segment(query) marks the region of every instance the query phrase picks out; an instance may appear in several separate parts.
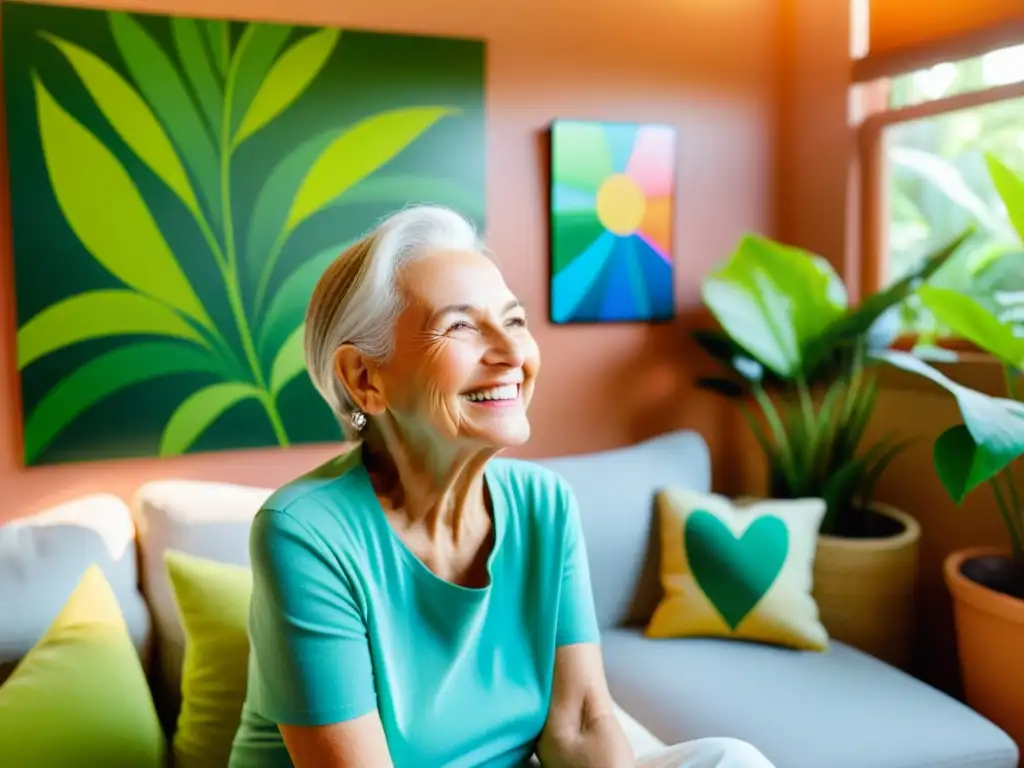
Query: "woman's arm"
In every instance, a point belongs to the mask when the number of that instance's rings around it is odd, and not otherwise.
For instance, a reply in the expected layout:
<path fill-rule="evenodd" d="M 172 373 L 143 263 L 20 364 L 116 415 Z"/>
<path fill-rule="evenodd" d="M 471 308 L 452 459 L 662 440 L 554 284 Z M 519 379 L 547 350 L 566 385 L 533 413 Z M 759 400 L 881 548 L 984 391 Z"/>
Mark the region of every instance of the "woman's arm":
<path fill-rule="evenodd" d="M 345 722 L 321 726 L 280 726 L 281 733 L 293 764 L 297 768 L 393 768 L 380 718 L 377 711 Z"/>
<path fill-rule="evenodd" d="M 393 768 L 378 710 L 366 628 L 355 589 L 338 560 L 325 550 L 316 532 L 305 522 L 316 510 L 295 514 L 267 509 L 255 516 L 250 535 L 250 553 L 253 576 L 253 595 L 250 607 L 251 654 L 257 674 L 249 677 L 250 698 L 259 714 L 277 724 L 293 764 L 299 768 Z"/>
<path fill-rule="evenodd" d="M 615 715 L 613 701 L 608 690 L 599 646 L 590 642 L 557 647 L 555 662 L 552 699 L 547 720 L 539 741 L 537 753 L 544 768 L 633 768 L 636 763 L 632 749 Z"/>

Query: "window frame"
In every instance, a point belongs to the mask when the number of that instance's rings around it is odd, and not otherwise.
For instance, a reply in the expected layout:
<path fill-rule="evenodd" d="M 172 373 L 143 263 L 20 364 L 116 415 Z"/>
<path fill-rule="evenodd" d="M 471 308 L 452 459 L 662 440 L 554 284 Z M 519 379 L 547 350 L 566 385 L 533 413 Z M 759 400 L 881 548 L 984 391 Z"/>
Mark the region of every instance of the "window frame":
<path fill-rule="evenodd" d="M 883 288 L 888 235 L 889 190 L 886 181 L 885 130 L 892 126 L 1017 98 L 1024 98 L 1024 81 L 957 94 L 901 107 L 870 107 L 888 101 L 889 77 L 854 85 L 854 89 L 861 89 L 856 99 L 866 104 L 865 113 L 857 128 L 857 153 L 860 167 L 859 202 L 860 245 L 859 282 L 862 296 L 872 295 Z M 960 339 L 943 337 L 934 341 L 937 346 L 958 351 L 978 351 L 976 345 Z M 917 334 L 904 334 L 897 339 L 893 346 L 902 349 L 912 348 L 917 340 Z M 999 43 L 989 50 L 1007 47 L 1005 43 Z M 956 62 L 977 54 L 968 57 L 947 59 Z"/>

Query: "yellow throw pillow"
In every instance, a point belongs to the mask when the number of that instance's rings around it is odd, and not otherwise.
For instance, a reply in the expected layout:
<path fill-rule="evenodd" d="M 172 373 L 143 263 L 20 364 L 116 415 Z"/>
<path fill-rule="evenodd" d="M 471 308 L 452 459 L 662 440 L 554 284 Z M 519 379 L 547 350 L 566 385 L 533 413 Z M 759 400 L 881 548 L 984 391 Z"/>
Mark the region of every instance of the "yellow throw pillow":
<path fill-rule="evenodd" d="M 811 594 L 818 529 L 825 512 L 825 503 L 820 499 L 768 500 L 740 506 L 722 496 L 695 493 L 677 489 L 665 489 L 656 496 L 661 530 L 661 580 L 665 592 L 645 632 L 655 638 L 695 636 L 732 638 L 822 652 L 828 648 L 828 635 L 819 618 L 818 608 Z"/>
<path fill-rule="evenodd" d="M 115 596 L 100 567 L 90 566 L 43 637 L 35 644 L 0 689 L 0 763 L 12 766 L 45 766 L 49 768 L 77 768 L 81 766 L 103 766 L 107 768 L 157 768 L 165 763 L 166 743 L 139 656 L 133 644 Z"/>
<path fill-rule="evenodd" d="M 252 580 L 250 568 L 221 563 L 169 550 L 164 559 L 184 630 L 185 642 L 182 675 L 182 702 L 173 744 L 176 768 L 221 768 L 227 764 L 246 693 L 249 650 L 247 626 Z"/>

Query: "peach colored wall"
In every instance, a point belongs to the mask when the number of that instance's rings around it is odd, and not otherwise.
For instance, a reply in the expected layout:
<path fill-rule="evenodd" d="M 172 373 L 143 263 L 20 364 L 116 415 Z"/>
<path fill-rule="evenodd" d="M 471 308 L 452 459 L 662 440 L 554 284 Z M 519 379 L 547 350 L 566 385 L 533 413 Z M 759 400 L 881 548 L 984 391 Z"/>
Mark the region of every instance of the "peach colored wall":
<path fill-rule="evenodd" d="M 476 0 L 383 0 L 347 4 L 332 0 L 135 0 L 89 0 L 78 5 L 357 27 L 386 31 L 473 36 L 487 39 L 488 181 L 488 238 L 506 267 L 510 283 L 531 308 L 545 363 L 533 410 L 534 437 L 521 455 L 549 455 L 614 447 L 682 425 L 702 430 L 712 445 L 720 482 L 728 485 L 731 466 L 721 410 L 689 389 L 696 353 L 684 344 L 684 326 L 699 304 L 698 279 L 712 262 L 726 255 L 743 230 L 770 231 L 776 96 L 777 0 L 631 0 L 527 0 L 483 3 Z M 546 322 L 547 268 L 543 131 L 555 116 L 662 121 L 677 125 L 679 136 L 679 201 L 676 211 L 676 289 L 682 318 L 673 326 L 552 327 Z M 3 200 L 0 232 L 0 521 L 79 494 L 106 489 L 128 497 L 140 483 L 152 478 L 174 476 L 266 484 L 279 484 L 331 454 L 337 445 L 192 456 L 171 460 L 142 460 L 24 469 L 20 465 L 20 421 L 14 360 L 8 206 Z"/>

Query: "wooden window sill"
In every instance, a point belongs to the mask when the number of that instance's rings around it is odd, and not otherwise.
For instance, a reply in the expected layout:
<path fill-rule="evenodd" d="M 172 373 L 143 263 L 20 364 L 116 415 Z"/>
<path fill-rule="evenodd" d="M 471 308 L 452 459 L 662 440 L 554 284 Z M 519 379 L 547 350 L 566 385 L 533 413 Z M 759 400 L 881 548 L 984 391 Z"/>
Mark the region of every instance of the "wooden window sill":
<path fill-rule="evenodd" d="M 1003 369 L 999 361 L 990 355 L 980 352 L 960 352 L 958 361 L 951 362 L 928 361 L 933 367 L 958 384 L 991 396 L 1006 397 L 1007 392 Z M 940 386 L 920 376 L 900 370 L 891 365 L 883 364 L 878 366 L 879 384 L 883 389 L 908 390 L 924 392 L 931 392 L 940 397 L 951 397 Z"/>

